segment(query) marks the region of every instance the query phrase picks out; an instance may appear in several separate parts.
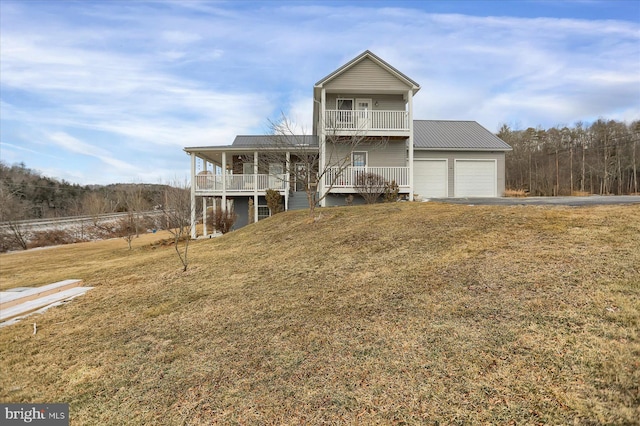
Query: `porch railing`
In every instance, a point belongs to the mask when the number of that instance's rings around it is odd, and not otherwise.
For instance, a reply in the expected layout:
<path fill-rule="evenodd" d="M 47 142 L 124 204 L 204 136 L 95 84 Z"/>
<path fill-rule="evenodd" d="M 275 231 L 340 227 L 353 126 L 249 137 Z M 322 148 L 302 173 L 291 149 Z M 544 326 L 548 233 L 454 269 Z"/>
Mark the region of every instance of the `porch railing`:
<path fill-rule="evenodd" d="M 196 191 L 202 191 L 223 192 L 223 187 L 229 192 L 245 192 L 264 191 L 271 189 L 282 191 L 286 190 L 286 174 L 279 174 L 275 175 L 267 174 L 257 174 L 243 175 L 225 175 L 225 181 L 226 185 L 223 185 L 223 175 L 200 175 L 196 176 Z"/>
<path fill-rule="evenodd" d="M 409 167 L 348 167 L 344 168 L 334 167 L 328 169 L 325 175 L 325 185 L 328 186 L 333 183 L 333 188 L 352 188 L 358 185 L 359 177 L 363 176 L 369 173 L 380 176 L 384 182 L 390 183 L 394 180 L 399 187 L 409 186 Z"/>
<path fill-rule="evenodd" d="M 372 131 L 381 130 L 394 130 L 409 131 L 408 111 L 384 111 L 378 110 L 374 111 L 334 110 L 325 110 L 325 128 L 327 131 L 338 130 L 361 130 L 359 131 L 368 130 Z"/>

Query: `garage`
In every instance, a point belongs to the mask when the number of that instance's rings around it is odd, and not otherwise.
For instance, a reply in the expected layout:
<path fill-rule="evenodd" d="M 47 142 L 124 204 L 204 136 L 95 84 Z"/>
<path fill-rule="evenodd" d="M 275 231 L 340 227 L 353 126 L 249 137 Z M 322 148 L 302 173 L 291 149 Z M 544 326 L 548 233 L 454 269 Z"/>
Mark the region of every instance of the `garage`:
<path fill-rule="evenodd" d="M 445 159 L 415 159 L 414 164 L 414 192 L 419 195 L 426 198 L 440 198 L 448 196 L 447 179 L 448 161 Z"/>
<path fill-rule="evenodd" d="M 455 182 L 455 197 L 496 197 L 497 179 L 497 168 L 495 160 L 462 160 L 456 159 L 454 168 Z"/>

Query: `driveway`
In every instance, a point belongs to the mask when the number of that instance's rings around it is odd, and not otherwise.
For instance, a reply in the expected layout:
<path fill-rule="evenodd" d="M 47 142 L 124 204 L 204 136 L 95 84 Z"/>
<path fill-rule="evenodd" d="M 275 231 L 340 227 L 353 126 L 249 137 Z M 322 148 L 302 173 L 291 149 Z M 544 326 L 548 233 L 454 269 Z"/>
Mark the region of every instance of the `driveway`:
<path fill-rule="evenodd" d="M 594 195 L 582 197 L 542 197 L 504 198 L 432 198 L 428 200 L 448 203 L 476 205 L 551 205 L 574 206 L 604 205 L 625 204 L 640 204 L 640 196 L 607 196 Z"/>

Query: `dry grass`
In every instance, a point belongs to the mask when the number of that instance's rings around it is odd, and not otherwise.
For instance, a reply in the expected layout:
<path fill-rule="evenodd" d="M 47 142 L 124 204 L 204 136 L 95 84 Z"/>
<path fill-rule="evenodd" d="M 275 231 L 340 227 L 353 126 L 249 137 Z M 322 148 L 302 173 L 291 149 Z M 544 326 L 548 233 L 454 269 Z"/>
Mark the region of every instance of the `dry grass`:
<path fill-rule="evenodd" d="M 39 333 L 34 336 L 29 321 L 1 329 L 0 338 L 0 401 L 70 402 L 72 424 L 298 424 L 302 423 L 363 424 L 636 424 L 640 414 L 640 296 L 640 210 L 635 206 L 609 206 L 584 208 L 471 206 L 424 203 L 398 203 L 323 210 L 320 221 L 307 225 L 307 212 L 287 212 L 220 238 L 195 242 L 191 247 L 192 267 L 184 274 L 172 249 L 137 240 L 131 253 L 122 240 L 91 243 L 0 256 L 3 287 L 43 284 L 65 278 L 82 278 L 96 288 L 81 298 L 37 317 Z"/>
<path fill-rule="evenodd" d="M 516 197 L 518 198 L 522 197 L 526 197 L 527 195 L 526 191 L 523 189 L 506 189 L 504 193 L 505 198 L 506 197 Z"/>
<path fill-rule="evenodd" d="M 580 196 L 585 197 L 583 196 L 588 196 L 592 195 L 592 193 L 585 191 L 580 191 L 576 190 L 571 193 L 571 196 Z"/>

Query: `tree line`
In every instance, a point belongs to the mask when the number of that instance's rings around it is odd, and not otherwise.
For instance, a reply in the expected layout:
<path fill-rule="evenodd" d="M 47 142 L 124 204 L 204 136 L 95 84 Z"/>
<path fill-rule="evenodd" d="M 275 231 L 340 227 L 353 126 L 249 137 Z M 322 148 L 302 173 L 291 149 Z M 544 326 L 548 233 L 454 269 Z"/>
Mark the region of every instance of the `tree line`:
<path fill-rule="evenodd" d="M 173 246 L 185 271 L 188 264 L 187 256 L 191 223 L 190 189 L 188 183 L 175 181 L 165 185 L 143 184 L 116 184 L 104 186 L 83 186 L 45 177 L 36 171 L 27 168 L 24 163 L 9 166 L 0 162 L 0 222 L 4 225 L 0 229 L 0 252 L 12 250 L 117 237 L 125 238 L 131 251 L 133 239 L 150 229 L 164 229 L 170 233 Z M 91 216 L 92 225 L 86 227 L 83 221 L 74 226 L 64 226 L 42 231 L 33 231 L 23 220 L 43 218 L 50 219 L 69 216 Z M 126 212 L 116 220 L 103 218 L 104 213 Z M 155 211 L 153 215 L 144 215 L 151 210 Z"/>
<path fill-rule="evenodd" d="M 638 194 L 640 175 L 640 120 L 628 124 L 618 121 L 600 119 L 589 125 L 579 122 L 572 126 L 557 126 L 546 130 L 539 127 L 522 130 L 514 130 L 504 123 L 497 135 L 514 149 L 506 154 L 506 180 L 505 185 L 508 190 L 520 190 L 532 195 L 543 196 L 601 194 Z"/>
<path fill-rule="evenodd" d="M 0 162 L 0 212 L 3 216 L 0 221 L 35 219 L 45 219 L 61 217 L 85 215 L 95 215 L 104 213 L 127 212 L 133 208 L 138 211 L 150 210 L 162 200 L 166 185 L 152 184 L 112 184 L 104 186 L 96 185 L 79 185 L 41 175 L 38 171 L 27 168 L 24 163 L 10 165 Z"/>

